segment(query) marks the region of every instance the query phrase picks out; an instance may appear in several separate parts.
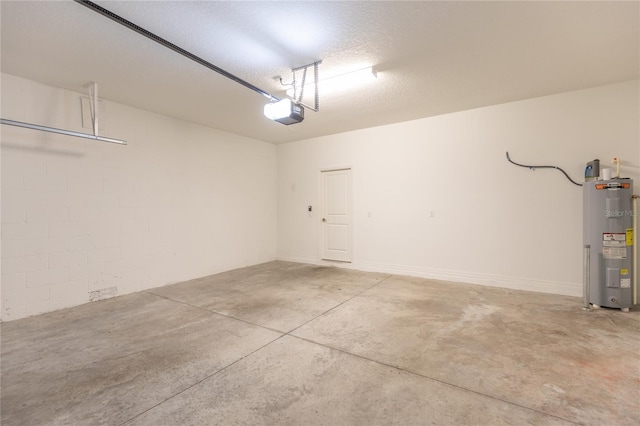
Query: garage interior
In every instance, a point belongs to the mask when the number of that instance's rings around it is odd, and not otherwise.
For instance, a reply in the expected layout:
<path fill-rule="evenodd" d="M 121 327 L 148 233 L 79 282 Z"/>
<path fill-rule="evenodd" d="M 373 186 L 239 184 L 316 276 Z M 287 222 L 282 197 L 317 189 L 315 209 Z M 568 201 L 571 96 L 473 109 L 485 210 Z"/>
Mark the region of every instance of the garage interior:
<path fill-rule="evenodd" d="M 180 424 L 401 425 L 588 424 L 632 425 L 640 422 L 640 309 L 584 308 L 583 188 L 578 188 L 592 170 L 584 166 L 598 158 L 602 174 L 621 178 L 640 179 L 640 2 L 95 2 L 103 7 L 269 94 L 259 93 L 90 9 L 83 1 L 41 2 L 1 1 L 1 35 L 1 382 L 1 422 L 6 425 L 85 424 L 176 425 Z M 264 106 L 286 98 L 293 79 L 314 78 L 312 64 L 318 64 L 319 82 L 304 87 L 304 120 L 287 126 L 264 116 Z M 366 68 L 371 79 L 358 78 L 339 89 L 329 85 Z M 17 122 L 47 127 L 48 132 L 16 126 Z M 633 228 L 621 245 L 631 251 Z M 638 263 L 637 249 L 623 259 Z M 316 86 L 320 107 L 313 111 Z"/>

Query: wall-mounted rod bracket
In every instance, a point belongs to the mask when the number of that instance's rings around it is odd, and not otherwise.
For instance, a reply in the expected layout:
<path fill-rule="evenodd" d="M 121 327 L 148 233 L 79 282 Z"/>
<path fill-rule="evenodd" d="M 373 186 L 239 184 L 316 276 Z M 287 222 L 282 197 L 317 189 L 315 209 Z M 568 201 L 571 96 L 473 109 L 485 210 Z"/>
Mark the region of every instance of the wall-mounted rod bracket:
<path fill-rule="evenodd" d="M 98 108 L 98 83 L 94 82 L 89 85 L 89 100 L 90 106 L 93 131 L 94 136 L 98 136 L 99 127 Z"/>

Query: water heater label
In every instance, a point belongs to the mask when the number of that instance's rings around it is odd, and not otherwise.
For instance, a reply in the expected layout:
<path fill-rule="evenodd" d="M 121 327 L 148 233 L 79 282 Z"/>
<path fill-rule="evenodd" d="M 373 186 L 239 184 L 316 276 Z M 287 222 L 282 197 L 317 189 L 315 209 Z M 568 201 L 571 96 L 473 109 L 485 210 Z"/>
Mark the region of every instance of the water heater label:
<path fill-rule="evenodd" d="M 603 233 L 603 247 L 626 247 L 626 233 Z"/>
<path fill-rule="evenodd" d="M 630 288 L 631 286 L 631 280 L 627 278 L 628 279 L 621 279 L 620 282 L 620 287 L 623 288 Z"/>
<path fill-rule="evenodd" d="M 603 247 L 603 258 L 606 259 L 626 259 L 627 249 L 624 247 Z"/>
<path fill-rule="evenodd" d="M 626 245 L 628 246 L 632 246 L 633 244 L 633 228 L 628 228 L 630 229 L 626 229 Z"/>

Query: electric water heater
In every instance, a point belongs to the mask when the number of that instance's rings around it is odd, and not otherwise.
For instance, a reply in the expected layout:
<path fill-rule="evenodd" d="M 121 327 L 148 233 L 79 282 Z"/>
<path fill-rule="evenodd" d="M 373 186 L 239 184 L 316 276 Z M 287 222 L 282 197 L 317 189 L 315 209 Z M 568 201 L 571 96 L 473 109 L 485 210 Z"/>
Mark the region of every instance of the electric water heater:
<path fill-rule="evenodd" d="M 583 201 L 584 205 L 583 234 L 585 250 L 585 303 L 597 306 L 622 309 L 626 311 L 633 306 L 632 290 L 633 286 L 633 210 L 632 206 L 633 180 L 625 178 L 583 182 Z"/>

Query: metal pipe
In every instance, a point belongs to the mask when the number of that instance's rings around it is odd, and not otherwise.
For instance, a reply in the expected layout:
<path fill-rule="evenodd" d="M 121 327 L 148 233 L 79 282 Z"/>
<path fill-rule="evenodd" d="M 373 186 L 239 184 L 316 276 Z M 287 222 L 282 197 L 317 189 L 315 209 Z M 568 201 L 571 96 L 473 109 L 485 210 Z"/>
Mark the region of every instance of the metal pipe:
<path fill-rule="evenodd" d="M 583 255 L 583 310 L 590 310 L 590 249 L 590 245 L 585 245 Z"/>
<path fill-rule="evenodd" d="M 79 132 L 61 129 L 28 123 L 6 119 L 0 118 L 0 124 L 8 125 L 25 128 L 52 133 L 62 134 L 64 135 L 94 140 L 96 141 L 127 145 L 127 142 L 123 140 L 105 137 Z"/>
<path fill-rule="evenodd" d="M 279 101 L 280 99 L 269 93 L 234 75 L 199 57 L 174 44 L 143 28 L 108 10 L 88 0 L 74 0 L 78 3 L 132 30 L 137 32 L 153 41 L 166 47 L 226 77 L 231 80 L 248 88 L 262 95 L 275 102 Z"/>

